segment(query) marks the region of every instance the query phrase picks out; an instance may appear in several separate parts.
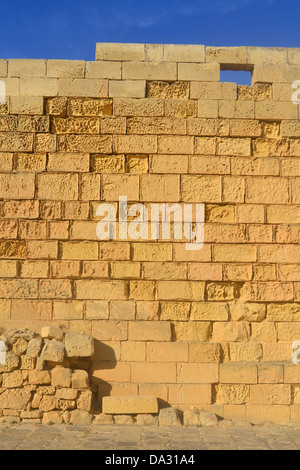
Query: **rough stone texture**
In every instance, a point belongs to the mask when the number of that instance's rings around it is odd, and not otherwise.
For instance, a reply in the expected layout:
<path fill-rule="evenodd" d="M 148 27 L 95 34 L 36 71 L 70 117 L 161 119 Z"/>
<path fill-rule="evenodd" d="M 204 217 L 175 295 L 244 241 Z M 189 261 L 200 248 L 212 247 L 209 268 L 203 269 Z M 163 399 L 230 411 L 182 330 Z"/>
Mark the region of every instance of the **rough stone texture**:
<path fill-rule="evenodd" d="M 86 426 L 90 425 L 92 421 L 92 417 L 88 412 L 77 410 L 76 410 L 72 412 L 71 417 L 71 421 L 69 422 L 75 426 Z"/>

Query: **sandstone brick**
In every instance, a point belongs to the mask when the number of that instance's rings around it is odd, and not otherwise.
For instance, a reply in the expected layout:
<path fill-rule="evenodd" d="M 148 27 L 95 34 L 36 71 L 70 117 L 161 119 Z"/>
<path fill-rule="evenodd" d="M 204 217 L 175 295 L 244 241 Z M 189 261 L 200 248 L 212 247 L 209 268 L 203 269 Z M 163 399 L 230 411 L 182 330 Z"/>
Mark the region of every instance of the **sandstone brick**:
<path fill-rule="evenodd" d="M 180 197 L 180 180 L 178 176 L 168 175 L 142 175 L 140 182 L 141 186 L 140 191 L 142 201 L 165 202 L 174 202 L 179 201 Z"/>
<path fill-rule="evenodd" d="M 159 299 L 164 300 L 196 300 L 204 300 L 204 283 L 199 281 L 159 281 L 158 284 L 158 290 L 157 294 Z"/>
<path fill-rule="evenodd" d="M 103 134 L 126 134 L 126 118 L 122 117 L 105 117 L 100 120 L 101 132 Z"/>
<path fill-rule="evenodd" d="M 0 174 L 0 197 L 6 199 L 33 199 L 34 195 L 34 174 L 6 174 L 2 173 L 4 174 Z"/>
<path fill-rule="evenodd" d="M 228 405 L 239 405 L 249 403 L 250 399 L 250 385 L 233 385 L 221 384 L 217 386 L 216 394 L 217 392 L 217 403 Z"/>
<path fill-rule="evenodd" d="M 171 45 L 164 45 L 164 61 L 187 62 L 204 62 L 205 52 L 205 47 L 201 45 Z"/>
<path fill-rule="evenodd" d="M 71 381 L 71 371 L 72 370 L 61 367 L 57 367 L 52 370 L 51 375 L 51 385 L 54 387 L 70 387 Z"/>
<path fill-rule="evenodd" d="M 220 68 L 219 64 L 209 64 L 189 63 L 185 61 L 185 63 L 178 63 L 178 80 L 189 80 L 210 82 L 218 82 L 220 78 Z"/>
<path fill-rule="evenodd" d="M 131 382 L 129 381 L 135 382 L 131 376 L 131 368 L 130 364 L 126 363 L 118 362 L 117 366 L 115 361 L 113 362 L 95 362 L 93 365 L 93 369 L 92 374 L 93 378 L 108 382 Z"/>
<path fill-rule="evenodd" d="M 275 384 L 282 383 L 284 380 L 283 381 L 284 375 L 284 371 L 283 367 L 285 367 L 281 364 L 269 364 L 265 363 L 267 364 L 259 364 L 258 367 L 258 383 L 263 384 L 269 384 L 273 383 Z M 286 380 L 286 376 L 285 375 L 285 382 L 289 382 Z"/>
<path fill-rule="evenodd" d="M 219 375 L 218 364 L 212 363 L 208 364 L 194 363 L 177 363 L 177 382 L 182 383 L 201 383 L 205 384 L 212 383 L 217 383 L 219 379 Z"/>
<path fill-rule="evenodd" d="M 279 342 L 275 343 L 267 342 L 263 344 L 263 361 L 266 362 L 276 362 L 291 361 L 291 343 L 289 342 Z"/>
<path fill-rule="evenodd" d="M 171 83 L 164 81 L 148 81 L 147 84 L 147 98 L 155 98 L 178 99 L 189 99 L 189 82 L 180 82 L 178 81 Z"/>
<path fill-rule="evenodd" d="M 194 154 L 194 142 L 192 136 L 183 136 L 179 137 L 175 136 L 170 137 L 164 136 L 158 136 L 158 149 L 159 153 L 166 154 L 178 154 L 176 153 L 185 154 Z"/>
<path fill-rule="evenodd" d="M 256 245 L 231 245 L 227 244 L 225 245 L 215 245 L 213 248 L 213 260 L 217 262 L 256 262 Z"/>
<path fill-rule="evenodd" d="M 104 98 L 108 97 L 108 80 L 102 79 L 95 79 L 87 78 L 83 79 L 79 78 L 80 79 L 62 78 L 57 79 L 58 85 L 58 96 L 90 97 L 94 97 L 96 98 L 100 97 Z"/>
<path fill-rule="evenodd" d="M 174 335 L 177 341 L 182 341 L 186 342 L 195 341 L 205 342 L 210 338 L 212 330 L 211 322 L 201 322 L 203 321 L 198 322 L 194 321 L 195 322 L 185 322 L 177 321 L 173 324 L 174 330 Z"/>
<path fill-rule="evenodd" d="M 87 152 L 96 153 L 110 153 L 112 148 L 112 136 L 84 135 L 69 134 L 68 135 L 63 135 L 59 136 L 58 141 L 58 150 L 62 152 L 81 153 Z"/>
<path fill-rule="evenodd" d="M 176 63 L 170 62 L 124 62 L 122 65 L 122 78 L 126 80 L 130 79 L 137 80 L 177 80 L 177 70 Z"/>
<path fill-rule="evenodd" d="M 31 78 L 22 77 L 20 80 L 20 96 L 56 96 L 58 93 L 58 82 L 56 78 L 39 78 L 29 77 Z"/>
<path fill-rule="evenodd" d="M 108 319 L 109 315 L 109 311 L 108 302 L 106 301 L 88 301 L 86 302 L 85 311 L 86 319 L 93 320 L 103 320 Z"/>
<path fill-rule="evenodd" d="M 252 279 L 252 266 L 249 266 L 241 264 L 226 264 L 228 265 L 224 265 L 223 272 L 223 278 L 224 280 L 235 281 L 251 281 Z M 252 242 L 255 240 L 251 240 Z"/>
<path fill-rule="evenodd" d="M 229 312 L 227 303 L 222 303 L 214 304 L 207 302 L 198 302 L 196 303 L 192 303 L 191 310 L 191 320 L 218 321 L 224 321 L 228 320 Z"/>
<path fill-rule="evenodd" d="M 104 243 L 100 245 L 100 259 L 105 260 L 114 260 L 123 261 L 121 260 L 128 261 L 130 258 L 130 247 L 129 243 L 121 242 L 114 242 L 110 241 L 109 243 Z"/>
<path fill-rule="evenodd" d="M 83 302 L 77 301 L 65 301 L 61 302 L 55 301 L 53 304 L 53 318 L 56 320 L 78 320 L 83 319 Z"/>
<path fill-rule="evenodd" d="M 287 50 L 283 48 L 273 48 L 267 47 L 269 48 L 255 47 L 248 47 L 247 49 L 248 63 L 259 64 L 287 64 Z"/>
<path fill-rule="evenodd" d="M 39 286 L 39 293 L 41 298 L 46 299 L 54 299 L 52 298 L 61 299 L 68 299 L 72 298 L 71 285 L 70 281 L 66 280 L 41 280 Z"/>
<path fill-rule="evenodd" d="M 151 155 L 150 160 L 150 173 L 187 173 L 188 169 L 188 155 Z M 148 171 L 143 171 L 144 174 Z"/>
<path fill-rule="evenodd" d="M 129 200 L 138 200 L 139 196 L 139 180 L 138 176 L 134 175 L 103 175 L 103 196 L 106 201 L 115 201 L 119 200 L 119 197 L 126 195 Z"/>
<path fill-rule="evenodd" d="M 28 391 L 21 389 L 20 390 L 14 389 L 8 389 L 3 392 L 0 397 L 0 405 L 1 409 L 24 410 L 25 410 L 29 402 L 31 397 L 31 393 Z"/>
<path fill-rule="evenodd" d="M 190 94 L 190 98 L 194 99 L 215 100 L 236 100 L 237 94 L 237 88 L 236 84 L 232 83 L 228 83 L 218 82 L 219 83 L 208 82 L 193 81 L 191 84 Z"/>
<path fill-rule="evenodd" d="M 155 322 L 147 323 L 143 321 L 137 321 L 135 322 L 129 322 L 128 327 L 128 339 L 134 341 L 138 340 L 139 341 L 171 341 L 171 330 L 169 322 Z"/>
<path fill-rule="evenodd" d="M 47 77 L 64 78 L 68 77 L 73 78 L 84 78 L 85 70 L 85 62 L 77 60 L 47 60 Z"/>
<path fill-rule="evenodd" d="M 222 281 L 222 265 L 218 263 L 189 263 L 188 268 L 188 278 L 191 280 L 198 280 L 203 281 L 207 280 L 216 281 Z"/>
<path fill-rule="evenodd" d="M 96 172 L 103 173 L 124 173 L 125 165 L 125 160 L 123 155 L 94 155 L 92 158 L 92 170 Z"/>
<path fill-rule="evenodd" d="M 118 340 L 124 341 L 128 339 L 127 329 L 128 329 L 126 321 L 112 321 L 98 320 L 92 322 L 92 335 L 96 340 L 103 341 L 120 341 Z"/>
<path fill-rule="evenodd" d="M 260 385 L 250 385 L 250 403 L 254 405 L 270 405 L 291 404 L 291 389 L 289 385 L 275 384 L 264 384 Z"/>
<path fill-rule="evenodd" d="M 5 388 L 12 389 L 22 387 L 23 383 L 23 379 L 22 372 L 23 371 L 17 370 L 10 373 L 4 373 L 2 377 L 2 386 Z"/>
<path fill-rule="evenodd" d="M 155 283 L 151 281 L 131 281 L 129 284 L 129 299 L 134 300 L 155 300 L 155 292 L 156 290 Z"/>
<path fill-rule="evenodd" d="M 112 301 L 110 307 L 110 319 L 115 320 L 134 320 L 135 318 L 135 303 L 130 301 Z"/>
<path fill-rule="evenodd" d="M 118 98 L 144 98 L 146 91 L 146 80 L 109 80 L 109 97 Z"/>
<path fill-rule="evenodd" d="M 50 374 L 48 371 L 44 371 L 32 370 L 33 371 L 29 371 L 29 379 L 28 377 L 29 384 L 42 385 L 47 385 L 51 383 L 51 379 Z"/>
<path fill-rule="evenodd" d="M 96 60 L 107 60 L 112 61 L 116 60 L 125 61 L 132 60 L 139 61 L 143 61 L 145 57 L 145 51 L 144 44 L 108 43 L 96 43 Z"/>
<path fill-rule="evenodd" d="M 121 360 L 127 362 L 138 362 L 142 361 L 144 362 L 146 358 L 146 343 L 143 341 L 127 341 L 121 343 Z"/>
<path fill-rule="evenodd" d="M 68 103 L 67 98 L 63 97 L 53 97 L 55 98 L 51 98 L 46 101 L 46 113 L 52 115 L 56 116 L 65 117 L 67 113 L 67 105 Z"/>
<path fill-rule="evenodd" d="M 69 109 L 71 116 L 112 116 L 112 100 L 108 99 L 96 99 L 88 98 L 90 99 L 76 98 L 70 98 Z"/>
<path fill-rule="evenodd" d="M 221 178 L 218 176 L 187 176 L 183 175 L 181 178 L 181 184 L 182 198 L 184 202 L 197 202 L 201 203 L 206 202 L 210 203 L 215 202 L 221 202 Z"/>
<path fill-rule="evenodd" d="M 290 120 L 297 119 L 297 108 L 293 105 L 292 101 L 288 102 L 284 102 L 282 101 L 278 102 L 274 101 L 273 102 L 267 101 L 256 101 L 255 104 L 255 119 L 286 119 Z"/>
<path fill-rule="evenodd" d="M 147 173 L 148 171 L 148 156 L 146 155 L 128 155 L 126 160 L 126 172 L 129 173 L 136 173 L 140 174 Z"/>
<path fill-rule="evenodd" d="M 145 413 L 154 414 L 158 413 L 158 405 L 156 397 L 150 397 L 142 396 L 136 397 L 124 396 L 122 397 L 103 397 L 102 408 L 104 413 L 109 414 L 134 414 Z"/>
<path fill-rule="evenodd" d="M 256 364 L 234 363 L 224 363 L 220 365 L 220 383 L 229 384 L 257 384 L 257 368 Z"/>
<path fill-rule="evenodd" d="M 182 118 L 183 117 L 187 118 L 188 117 L 195 117 L 197 114 L 197 100 L 171 99 L 165 99 L 165 114 L 166 116 Z M 199 118 L 201 115 L 199 112 Z M 187 81 L 183 83 L 188 83 Z M 173 82 L 176 83 L 178 82 Z M 216 116 L 211 116 L 214 117 Z"/>
<path fill-rule="evenodd" d="M 121 62 L 113 61 L 102 61 L 98 60 L 95 62 L 86 62 L 86 78 L 99 78 L 120 79 L 121 77 Z"/>
<path fill-rule="evenodd" d="M 157 137 L 149 135 L 150 136 L 144 135 L 129 135 L 127 136 L 114 136 L 113 148 L 115 152 L 120 154 L 125 153 L 141 154 L 150 153 L 157 153 Z"/>
<path fill-rule="evenodd" d="M 260 343 L 256 343 L 245 343 L 244 344 L 238 343 L 230 343 L 230 360 L 234 362 L 259 362 L 263 355 L 262 347 Z"/>
<path fill-rule="evenodd" d="M 155 384 L 156 383 L 160 384 L 171 383 L 176 383 L 176 364 L 164 363 L 146 363 L 136 362 L 131 364 L 131 381 L 133 382 Z"/>
<path fill-rule="evenodd" d="M 248 341 L 250 337 L 250 328 L 248 322 L 230 322 L 226 323 L 222 322 L 216 322 L 213 326 L 213 341 L 220 342 L 225 342 L 229 341 L 236 342 L 241 342 Z"/>
<path fill-rule="evenodd" d="M 263 300 L 271 302 L 281 301 L 281 302 L 293 300 L 293 287 L 292 283 L 265 282 L 259 282 L 257 285 L 257 300 Z"/>
<path fill-rule="evenodd" d="M 62 259 L 73 260 L 98 260 L 98 243 L 94 242 L 75 242 L 62 242 L 60 246 L 61 250 L 61 255 Z"/>
<path fill-rule="evenodd" d="M 73 174 L 68 175 L 58 174 L 53 175 L 49 174 L 38 175 L 38 199 L 63 200 L 76 200 L 78 197 L 78 176 Z"/>
<path fill-rule="evenodd" d="M 142 243 L 144 244 L 137 243 L 132 244 L 133 254 L 133 261 L 172 261 L 172 246 L 168 244 L 160 244 Z"/>
<path fill-rule="evenodd" d="M 210 363 L 216 363 L 220 362 L 221 356 L 221 349 L 219 343 L 202 343 L 191 343 L 187 346 L 189 346 L 189 362 Z"/>
<path fill-rule="evenodd" d="M 75 370 L 72 374 L 72 387 L 75 389 L 85 389 L 89 387 L 89 379 L 88 374 L 86 371 L 82 370 Z"/>
<path fill-rule="evenodd" d="M 45 321 L 51 320 L 52 312 L 52 307 L 51 302 L 47 301 L 27 300 L 29 299 L 21 300 L 16 299 L 12 301 L 12 307 L 11 314 L 12 318 L 19 321 L 26 316 L 27 318 L 31 318 L 35 320 L 41 320 Z"/>
<path fill-rule="evenodd" d="M 117 116 L 164 116 L 164 105 L 163 100 L 154 98 L 141 99 L 135 98 L 115 98 L 114 101 L 114 115 Z"/>
<path fill-rule="evenodd" d="M 158 320 L 159 318 L 159 303 L 155 301 L 137 301 L 136 304 L 136 319 L 139 320 Z"/>
<path fill-rule="evenodd" d="M 247 60 L 247 51 L 245 47 L 206 47 L 206 62 L 215 62 L 223 64 L 231 65 L 236 64 L 246 64 Z"/>
<path fill-rule="evenodd" d="M 183 343 L 168 343 L 152 342 L 147 344 L 147 362 L 171 362 L 169 363 L 176 362 L 188 362 L 188 345 Z"/>
<path fill-rule="evenodd" d="M 55 259 L 57 256 L 57 242 L 55 241 L 28 241 L 27 244 L 27 257 L 30 259 Z"/>
<path fill-rule="evenodd" d="M 274 304 L 270 303 L 267 307 L 267 317 L 269 321 L 291 321 L 291 322 L 295 321 L 299 321 L 300 317 L 300 305 L 296 303 L 289 303 L 278 305 L 280 304 Z"/>
<path fill-rule="evenodd" d="M 161 320 L 178 321 L 185 321 L 189 319 L 190 315 L 190 303 L 188 302 L 161 302 L 161 314 L 160 316 Z"/>
<path fill-rule="evenodd" d="M 266 305 L 257 303 L 237 303 L 235 304 L 231 304 L 229 308 L 230 308 L 231 318 L 234 321 L 259 322 L 265 319 L 266 315 Z"/>

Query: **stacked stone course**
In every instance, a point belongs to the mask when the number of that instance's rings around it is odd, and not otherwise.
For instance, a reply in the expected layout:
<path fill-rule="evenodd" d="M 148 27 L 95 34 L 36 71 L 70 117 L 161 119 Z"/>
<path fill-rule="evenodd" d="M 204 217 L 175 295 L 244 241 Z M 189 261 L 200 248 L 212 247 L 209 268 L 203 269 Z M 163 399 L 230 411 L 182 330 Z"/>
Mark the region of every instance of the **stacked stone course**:
<path fill-rule="evenodd" d="M 3 329 L 26 328 L 38 332 L 47 324 L 73 332 L 82 331 L 95 338 L 95 352 L 91 374 L 93 385 L 98 387 L 99 401 L 105 396 L 154 396 L 182 410 L 195 406 L 223 417 L 256 422 L 272 420 L 277 422 L 300 421 L 300 368 L 291 363 L 292 341 L 300 339 L 300 250 L 299 246 L 300 186 L 300 141 L 299 106 L 292 103 L 292 81 L 300 79 L 300 50 L 275 48 L 220 48 L 200 46 L 125 44 L 97 44 L 96 62 L 43 60 L 0 60 L 0 79 L 6 83 L 8 103 L 0 105 L 0 319 Z M 96 236 L 97 208 L 101 202 L 118 203 L 119 196 L 127 196 L 129 203 L 205 203 L 205 243 L 202 251 L 186 251 L 185 240 L 174 239 L 154 241 L 127 240 L 99 241 Z M 252 87 L 220 82 L 220 69 L 252 71 Z"/>

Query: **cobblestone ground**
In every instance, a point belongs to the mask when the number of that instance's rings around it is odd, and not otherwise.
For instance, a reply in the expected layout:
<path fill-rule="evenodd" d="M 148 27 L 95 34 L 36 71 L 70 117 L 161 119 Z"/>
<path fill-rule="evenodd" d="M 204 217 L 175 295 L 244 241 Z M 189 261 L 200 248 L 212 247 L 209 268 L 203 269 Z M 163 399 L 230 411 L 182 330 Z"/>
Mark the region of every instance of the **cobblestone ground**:
<path fill-rule="evenodd" d="M 118 426 L 92 426 L 88 427 L 35 425 L 26 423 L 15 425 L 0 425 L 0 450 L 116 450 L 227 450 L 300 450 L 300 427 L 269 427 L 265 426 L 243 427 L 235 426 L 227 428 L 186 428 L 166 427 Z"/>

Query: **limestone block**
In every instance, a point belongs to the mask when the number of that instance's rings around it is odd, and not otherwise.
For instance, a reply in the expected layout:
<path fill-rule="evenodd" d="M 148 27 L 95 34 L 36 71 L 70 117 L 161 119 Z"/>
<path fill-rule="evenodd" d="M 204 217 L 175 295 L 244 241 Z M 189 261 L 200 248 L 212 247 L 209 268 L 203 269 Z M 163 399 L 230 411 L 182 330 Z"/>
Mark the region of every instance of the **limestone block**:
<path fill-rule="evenodd" d="M 64 359 L 65 353 L 65 351 L 63 343 L 53 340 L 50 341 L 46 340 L 45 345 L 42 351 L 41 355 L 44 360 L 47 361 L 62 363 Z"/>

